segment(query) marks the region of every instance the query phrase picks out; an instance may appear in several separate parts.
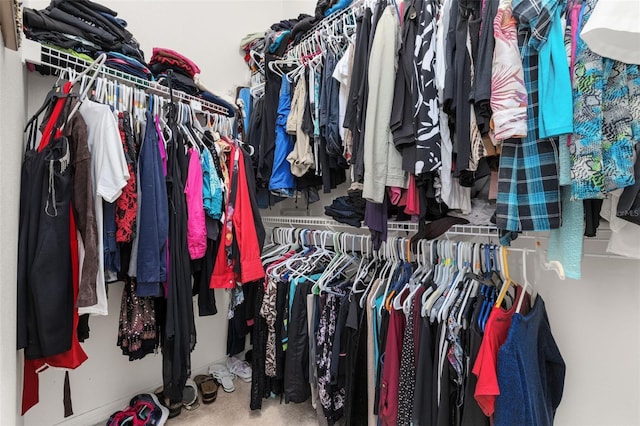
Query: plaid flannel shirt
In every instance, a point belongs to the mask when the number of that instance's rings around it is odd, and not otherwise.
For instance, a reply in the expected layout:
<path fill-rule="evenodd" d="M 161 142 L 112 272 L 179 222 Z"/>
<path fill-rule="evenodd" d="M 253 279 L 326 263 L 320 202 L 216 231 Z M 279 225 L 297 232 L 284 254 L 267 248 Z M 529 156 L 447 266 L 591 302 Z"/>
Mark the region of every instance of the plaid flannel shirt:
<path fill-rule="evenodd" d="M 525 85 L 528 94 L 527 117 L 527 137 L 523 139 L 512 139 L 504 141 L 500 161 L 496 217 L 499 228 L 511 231 L 540 231 L 559 228 L 561 220 L 561 214 L 558 169 L 557 138 L 546 139 L 538 139 L 538 50 L 545 43 L 557 8 L 565 6 L 564 0 L 513 0 L 513 15 L 518 21 L 518 38 L 523 65 Z"/>

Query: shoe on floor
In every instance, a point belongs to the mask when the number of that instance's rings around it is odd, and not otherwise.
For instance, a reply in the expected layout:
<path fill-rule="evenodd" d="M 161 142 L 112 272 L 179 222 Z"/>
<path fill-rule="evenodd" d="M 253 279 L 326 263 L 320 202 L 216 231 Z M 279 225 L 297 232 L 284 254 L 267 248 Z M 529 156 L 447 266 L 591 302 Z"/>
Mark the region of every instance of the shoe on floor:
<path fill-rule="evenodd" d="M 130 405 L 124 410 L 114 413 L 107 422 L 107 426 L 164 426 L 169 416 L 169 409 L 165 407 L 160 403 L 155 394 L 140 394 L 133 397 L 130 401 Z"/>
<path fill-rule="evenodd" d="M 209 367 L 209 372 L 223 388 L 224 391 L 228 393 L 233 392 L 235 388 L 233 381 L 235 375 L 230 372 L 228 368 L 224 365 L 219 364 L 215 364 Z"/>
<path fill-rule="evenodd" d="M 198 388 L 196 384 L 193 380 L 189 378 L 185 383 L 185 387 L 183 391 L 183 397 L 182 401 L 183 407 L 189 411 L 192 411 L 198 408 L 200 404 L 198 398 Z"/>
<path fill-rule="evenodd" d="M 245 382 L 251 382 L 252 376 L 252 371 L 251 367 L 247 362 L 231 356 L 227 358 L 226 365 L 229 371 L 233 374 L 238 377 Z"/>
<path fill-rule="evenodd" d="M 211 375 L 207 374 L 207 375 L 202 374 L 194 377 L 194 381 L 198 387 L 201 393 L 202 400 L 204 404 L 211 404 L 217 399 L 217 395 L 219 386 L 215 379 Z"/>
<path fill-rule="evenodd" d="M 176 417 L 181 414 L 182 409 L 183 405 L 182 401 L 178 402 L 171 403 L 169 399 L 165 397 L 162 385 L 154 391 L 154 394 L 161 405 L 169 410 L 168 418 L 171 419 Z"/>

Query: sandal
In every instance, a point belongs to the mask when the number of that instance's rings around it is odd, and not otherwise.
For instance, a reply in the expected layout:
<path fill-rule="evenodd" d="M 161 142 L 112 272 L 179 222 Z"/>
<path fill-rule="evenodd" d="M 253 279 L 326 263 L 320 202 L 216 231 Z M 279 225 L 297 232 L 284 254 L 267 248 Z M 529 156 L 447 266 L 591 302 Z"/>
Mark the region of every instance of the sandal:
<path fill-rule="evenodd" d="M 202 374 L 195 376 L 194 380 L 201 392 L 202 400 L 204 404 L 208 404 L 212 403 L 216 400 L 217 396 L 218 386 L 214 379 L 211 375 L 206 375 Z"/>

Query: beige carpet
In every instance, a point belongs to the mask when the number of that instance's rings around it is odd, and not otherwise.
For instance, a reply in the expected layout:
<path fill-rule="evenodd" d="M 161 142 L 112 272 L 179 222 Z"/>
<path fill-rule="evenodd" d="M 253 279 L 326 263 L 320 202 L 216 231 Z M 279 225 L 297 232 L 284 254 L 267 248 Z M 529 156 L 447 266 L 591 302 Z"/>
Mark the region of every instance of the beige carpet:
<path fill-rule="evenodd" d="M 314 409 L 309 401 L 299 404 L 286 404 L 280 402 L 280 398 L 263 400 L 262 409 L 253 411 L 249 408 L 251 384 L 235 379 L 236 390 L 231 393 L 226 393 L 220 388 L 218 392 L 218 398 L 214 403 L 207 405 L 201 403 L 199 408 L 193 411 L 183 410 L 179 416 L 166 422 L 168 426 L 199 426 L 222 425 L 226 426 L 239 425 L 253 425 L 268 426 L 291 425 L 301 426 L 306 425 L 319 425 L 318 418 Z"/>

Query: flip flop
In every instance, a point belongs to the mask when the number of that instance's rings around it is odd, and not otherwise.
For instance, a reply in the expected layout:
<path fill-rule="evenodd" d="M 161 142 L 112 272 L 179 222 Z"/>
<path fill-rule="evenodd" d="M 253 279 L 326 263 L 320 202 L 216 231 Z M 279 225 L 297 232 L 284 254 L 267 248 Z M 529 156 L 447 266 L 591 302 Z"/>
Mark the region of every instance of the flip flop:
<path fill-rule="evenodd" d="M 217 396 L 218 386 L 214 379 L 211 375 L 206 375 L 202 374 L 194 377 L 194 381 L 197 385 L 201 393 L 203 403 L 208 404 L 212 403 L 216 400 Z"/>

